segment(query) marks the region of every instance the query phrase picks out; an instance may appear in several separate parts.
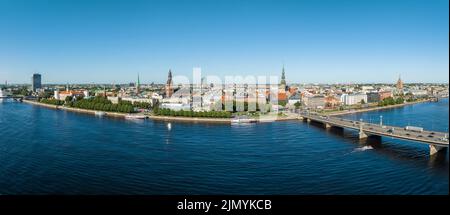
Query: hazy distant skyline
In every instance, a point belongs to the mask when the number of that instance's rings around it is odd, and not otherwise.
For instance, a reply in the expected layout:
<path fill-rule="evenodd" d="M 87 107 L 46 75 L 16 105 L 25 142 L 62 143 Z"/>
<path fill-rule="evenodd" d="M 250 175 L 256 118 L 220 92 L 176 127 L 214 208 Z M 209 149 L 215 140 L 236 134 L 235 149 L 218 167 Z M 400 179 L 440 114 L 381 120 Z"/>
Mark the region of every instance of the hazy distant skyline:
<path fill-rule="evenodd" d="M 419 82 L 448 83 L 449 77 L 449 2 L 445 0 L 357 0 L 337 1 L 333 0 L 253 1 L 210 1 L 202 0 L 136 1 L 4 0 L 0 0 L 0 83 L 29 83 L 34 72 L 42 74 L 43 84 L 62 83 L 123 83 L 136 82 L 138 72 L 142 83 L 165 83 L 169 68 L 176 75 L 191 76 L 193 67 L 201 67 L 203 75 L 215 75 L 221 77 L 228 75 L 281 75 L 281 68 L 285 64 L 287 83 L 394 83 L 400 74 L 405 83 Z"/>

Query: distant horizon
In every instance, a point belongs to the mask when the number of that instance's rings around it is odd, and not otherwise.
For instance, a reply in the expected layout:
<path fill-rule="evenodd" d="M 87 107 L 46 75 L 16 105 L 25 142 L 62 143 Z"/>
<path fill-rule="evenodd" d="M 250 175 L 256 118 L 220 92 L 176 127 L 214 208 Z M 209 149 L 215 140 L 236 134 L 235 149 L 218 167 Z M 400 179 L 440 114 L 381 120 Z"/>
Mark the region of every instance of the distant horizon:
<path fill-rule="evenodd" d="M 395 85 L 397 81 L 393 82 L 360 82 L 332 83 L 323 83 L 301 82 L 291 82 L 287 81 L 287 85 L 342 85 Z M 131 83 L 135 84 L 137 82 L 110 83 L 100 83 L 102 82 L 94 83 L 48 83 L 42 82 L 42 85 L 97 85 L 127 85 Z M 430 84 L 449 85 L 449 83 L 447 82 L 403 82 L 404 85 L 419 84 Z M 155 82 L 143 82 L 141 81 L 140 85 L 151 85 L 152 83 L 155 85 L 165 85 L 165 83 Z M 31 81 L 30 83 L 9 83 L 8 81 L 7 85 L 9 86 L 14 85 L 31 85 Z M 6 84 L 4 83 L 0 83 L 0 86 L 4 86 Z"/>
<path fill-rule="evenodd" d="M 402 74 L 395 79 L 390 82 L 379 82 L 375 81 L 371 82 L 346 81 L 340 82 L 342 81 L 326 82 L 300 82 L 290 81 L 286 77 L 287 84 L 395 84 L 400 76 L 404 84 L 414 84 L 418 83 L 423 84 L 449 84 L 449 80 L 444 81 L 440 82 L 441 81 L 428 82 L 406 81 L 404 80 Z M 101 82 L 72 82 L 74 83 L 67 82 L 44 82 L 45 74 L 37 72 L 35 73 L 31 73 L 29 79 L 31 79 L 33 74 L 38 74 L 42 75 L 42 84 L 55 85 L 65 85 L 68 83 L 71 85 L 74 84 L 100 84 L 109 85 L 113 84 L 113 83 Z M 0 85 L 4 85 L 5 81 L 7 81 L 9 86 L 9 84 L 24 85 L 31 84 L 31 80 L 22 82 L 10 82 L 6 80 L 0 83 Z M 154 81 L 143 81 L 141 73 L 139 75 L 141 84 L 152 84 L 150 83 L 159 84 L 163 84 L 167 81 L 158 82 Z M 127 81 L 114 83 L 123 85 L 124 84 L 137 83 L 137 73 L 134 81 L 125 82 Z M 239 74 L 244 77 L 247 76 L 246 74 Z M 289 73 L 286 73 L 286 76 L 289 77 Z M 277 76 L 280 78 L 282 75 Z M 174 76 L 178 76 L 175 73 Z M 204 75 L 208 77 L 208 74 Z M 222 78 L 224 77 L 219 77 Z"/>

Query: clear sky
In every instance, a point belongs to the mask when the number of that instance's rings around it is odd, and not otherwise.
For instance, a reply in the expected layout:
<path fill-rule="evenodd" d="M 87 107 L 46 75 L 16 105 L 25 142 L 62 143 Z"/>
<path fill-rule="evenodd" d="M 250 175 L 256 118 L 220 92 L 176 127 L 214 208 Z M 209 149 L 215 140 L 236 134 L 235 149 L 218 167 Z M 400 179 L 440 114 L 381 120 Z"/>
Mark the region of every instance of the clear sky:
<path fill-rule="evenodd" d="M 313 83 L 360 82 L 395 82 L 399 74 L 405 82 L 449 82 L 449 0 L 295 0 L 291 1 L 241 0 L 204 0 L 125 1 L 103 0 L 0 0 L 0 83 L 29 83 L 32 72 L 42 73 L 44 83 L 125 83 L 136 81 L 138 72 L 143 83 L 165 83 L 169 67 L 175 75 L 185 75 L 192 77 L 192 67 L 201 67 L 204 75 L 281 75 L 281 66 L 285 64 L 287 82 Z"/>

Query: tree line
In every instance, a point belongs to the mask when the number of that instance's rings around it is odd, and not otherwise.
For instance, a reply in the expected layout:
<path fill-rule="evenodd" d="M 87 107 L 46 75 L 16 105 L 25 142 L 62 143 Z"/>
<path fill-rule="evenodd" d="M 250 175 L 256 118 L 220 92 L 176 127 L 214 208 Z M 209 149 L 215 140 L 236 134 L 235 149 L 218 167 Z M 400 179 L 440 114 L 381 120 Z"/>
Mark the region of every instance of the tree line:
<path fill-rule="evenodd" d="M 70 101 L 70 99 L 67 99 L 66 104 L 69 107 L 73 107 L 83 109 L 94 110 L 110 112 L 133 113 L 135 112 L 134 106 L 131 103 L 127 102 L 120 101 L 116 104 L 114 104 L 109 100 L 106 98 L 100 96 L 86 99 L 82 98 L 74 101 Z"/>
<path fill-rule="evenodd" d="M 65 102 L 60 100 L 52 99 L 43 98 L 38 101 L 45 104 L 55 105 L 59 106 L 64 104 Z"/>
<path fill-rule="evenodd" d="M 398 104 L 402 104 L 404 103 L 404 99 L 400 97 L 396 98 L 398 99 L 391 98 L 393 97 L 389 97 L 384 99 L 378 103 L 378 106 L 385 106 Z"/>
<path fill-rule="evenodd" d="M 195 117 L 216 118 L 231 118 L 231 116 L 232 116 L 230 112 L 222 111 L 207 111 L 195 112 L 191 110 L 188 111 L 182 110 L 177 111 L 169 109 L 164 108 L 158 109 L 160 108 L 155 108 L 153 111 L 155 115 L 166 116 L 174 116 L 191 117 Z"/>

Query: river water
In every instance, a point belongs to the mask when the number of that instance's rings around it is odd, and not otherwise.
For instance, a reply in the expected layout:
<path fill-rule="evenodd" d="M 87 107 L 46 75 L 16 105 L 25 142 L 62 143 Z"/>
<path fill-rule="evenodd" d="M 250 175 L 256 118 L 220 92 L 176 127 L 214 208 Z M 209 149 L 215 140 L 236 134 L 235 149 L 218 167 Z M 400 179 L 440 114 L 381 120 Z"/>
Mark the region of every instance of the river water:
<path fill-rule="evenodd" d="M 90 115 L 57 110 L 4 100 L 0 105 L 0 194 L 236 194 L 449 194 L 449 164 L 448 153 L 430 157 L 427 145 L 419 143 L 388 138 L 370 138 L 360 142 L 356 131 L 333 129 L 325 130 L 323 126 L 297 121 L 290 121 L 237 126 L 227 125 L 192 123 L 171 123 L 170 130 L 167 122 L 147 120 L 141 121 L 97 117 Z M 392 109 L 357 114 L 343 117 L 374 122 L 378 122 L 382 114 L 384 123 L 401 126 L 414 125 L 434 130 L 448 132 L 448 98 L 436 103 L 424 103 Z"/>

